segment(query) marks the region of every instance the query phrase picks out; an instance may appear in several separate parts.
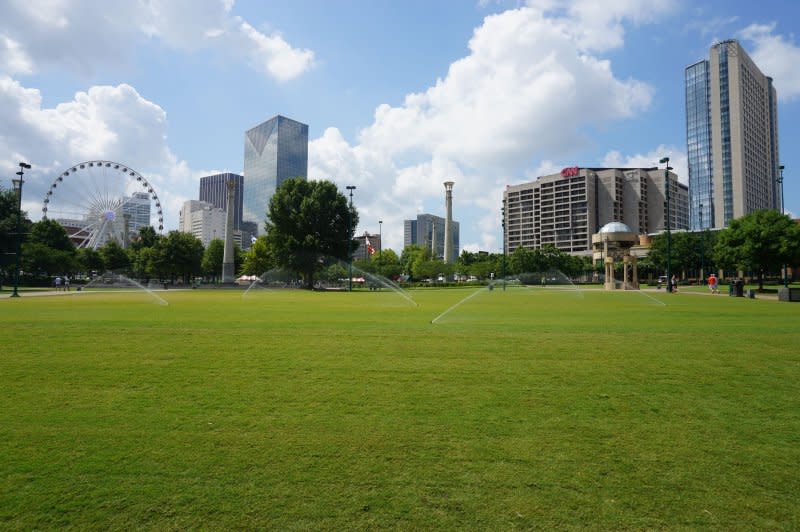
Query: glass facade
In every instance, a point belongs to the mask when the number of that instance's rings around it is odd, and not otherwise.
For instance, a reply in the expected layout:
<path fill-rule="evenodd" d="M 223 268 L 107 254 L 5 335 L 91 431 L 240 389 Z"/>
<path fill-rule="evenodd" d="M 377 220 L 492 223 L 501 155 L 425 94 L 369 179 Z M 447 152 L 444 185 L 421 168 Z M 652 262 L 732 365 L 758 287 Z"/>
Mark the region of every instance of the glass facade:
<path fill-rule="evenodd" d="M 140 228 L 150 226 L 151 208 L 151 202 L 150 195 L 145 192 L 135 192 L 130 196 L 125 197 L 121 206 L 122 210 L 122 214 L 130 216 L 130 224 L 128 228 L 130 234 L 134 236 L 138 233 Z"/>
<path fill-rule="evenodd" d="M 244 166 L 243 217 L 244 222 L 256 223 L 257 235 L 264 234 L 269 202 L 277 187 L 291 177 L 307 178 L 308 164 L 308 126 L 279 115 L 245 132 Z"/>
<path fill-rule="evenodd" d="M 736 40 L 730 39 L 712 45 L 709 60 L 690 65 L 686 70 L 686 103 L 687 137 L 692 229 L 727 226 L 736 218 L 760 209 L 779 208 L 780 192 L 777 185 L 779 163 L 776 94 L 771 78 L 763 74 Z M 706 174 L 707 163 L 712 167 L 707 181 Z M 706 146 L 711 146 L 710 157 Z"/>
<path fill-rule="evenodd" d="M 711 131 L 710 84 L 709 61 L 704 60 L 686 68 L 685 74 L 687 146 L 689 181 L 689 196 L 690 226 L 692 230 L 714 227 L 713 212 L 713 177 Z"/>

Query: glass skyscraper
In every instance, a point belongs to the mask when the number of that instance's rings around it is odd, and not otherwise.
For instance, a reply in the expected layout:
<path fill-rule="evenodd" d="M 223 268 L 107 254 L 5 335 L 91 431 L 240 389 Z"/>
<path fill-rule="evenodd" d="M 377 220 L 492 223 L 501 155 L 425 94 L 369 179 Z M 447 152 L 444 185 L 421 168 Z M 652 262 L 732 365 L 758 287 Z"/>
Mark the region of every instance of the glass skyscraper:
<path fill-rule="evenodd" d="M 687 145 L 689 172 L 690 216 L 692 229 L 727 226 L 732 220 L 759 209 L 777 209 L 781 206 L 780 190 L 777 183 L 779 165 L 776 92 L 770 77 L 764 75 L 736 40 L 726 40 L 712 46 L 709 59 L 690 65 L 685 72 Z"/>
<path fill-rule="evenodd" d="M 704 60 L 686 68 L 685 74 L 686 96 L 687 147 L 689 180 L 690 226 L 693 230 L 709 228 L 714 226 L 713 211 L 712 155 L 711 136 L 710 89 L 709 62 Z"/>
<path fill-rule="evenodd" d="M 308 126 L 280 115 L 279 115 L 245 132 L 244 169 L 243 221 L 255 223 L 258 235 L 264 234 L 269 202 L 277 187 L 287 179 L 294 177 L 307 178 L 308 166 Z"/>

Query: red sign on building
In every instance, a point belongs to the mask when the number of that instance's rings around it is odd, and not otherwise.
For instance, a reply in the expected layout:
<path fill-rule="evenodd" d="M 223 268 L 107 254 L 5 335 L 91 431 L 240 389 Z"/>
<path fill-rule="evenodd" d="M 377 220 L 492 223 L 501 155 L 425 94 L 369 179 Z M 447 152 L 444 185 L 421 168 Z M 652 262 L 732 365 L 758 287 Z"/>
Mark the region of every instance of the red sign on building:
<path fill-rule="evenodd" d="M 567 167 L 563 169 L 562 169 L 560 173 L 562 177 L 570 177 L 579 175 L 579 171 L 580 171 L 579 167 L 575 166 L 571 167 Z"/>

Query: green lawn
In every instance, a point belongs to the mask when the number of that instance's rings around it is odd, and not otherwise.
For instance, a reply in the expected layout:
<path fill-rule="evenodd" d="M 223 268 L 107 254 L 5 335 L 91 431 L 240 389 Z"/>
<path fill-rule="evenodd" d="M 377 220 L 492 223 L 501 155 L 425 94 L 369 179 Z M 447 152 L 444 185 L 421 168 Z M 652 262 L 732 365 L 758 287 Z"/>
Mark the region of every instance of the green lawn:
<path fill-rule="evenodd" d="M 326 293 L 273 291 L 175 290 L 158 293 L 170 304 L 161 306 L 145 292 L 27 297 L 0 302 L 0 529 L 361 529 L 518 529 L 583 528 L 606 529 L 798 529 L 800 518 L 800 304 L 707 295 L 508 288 L 475 293 L 473 289 L 411 291 L 417 307 L 392 292 Z"/>

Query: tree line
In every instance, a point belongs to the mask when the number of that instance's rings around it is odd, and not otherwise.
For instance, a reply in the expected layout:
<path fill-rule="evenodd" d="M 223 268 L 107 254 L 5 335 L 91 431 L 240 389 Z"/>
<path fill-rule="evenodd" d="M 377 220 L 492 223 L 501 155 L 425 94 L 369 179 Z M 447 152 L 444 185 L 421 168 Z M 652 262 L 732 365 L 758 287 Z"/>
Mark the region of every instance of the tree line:
<path fill-rule="evenodd" d="M 260 275 L 277 267 L 292 272 L 310 289 L 317 278 L 340 279 L 350 274 L 342 266 L 359 247 L 353 230 L 358 224 L 358 213 L 331 181 L 286 180 L 276 191 L 269 204 L 264 234 L 244 253 L 235 245 L 235 270 L 237 274 Z M 126 249 L 112 239 L 96 250 L 75 247 L 64 228 L 54 220 L 31 221 L 23 215 L 21 264 L 25 284 L 43 284 L 56 275 L 90 274 L 116 270 L 137 279 L 189 283 L 200 275 L 212 282 L 218 280 L 222 267 L 224 244 L 221 239 L 212 240 L 206 249 L 192 234 L 174 231 L 162 236 L 151 227 L 142 227 Z M 758 278 L 762 286 L 765 277 L 779 275 L 782 265 L 797 266 L 800 261 L 800 227 L 787 216 L 772 210 L 755 212 L 731 222 L 730 226 L 719 231 L 675 232 L 671 233 L 670 268 L 686 277 L 699 277 L 701 271 L 745 271 Z M 511 254 L 463 251 L 455 262 L 446 264 L 425 247 L 410 244 L 399 255 L 390 248 L 352 263 L 356 272 L 367 272 L 402 281 L 421 281 L 459 278 L 479 280 L 557 271 L 569 278 L 588 278 L 595 272 L 602 271 L 602 265 L 592 263 L 591 257 L 576 257 L 550 246 L 539 249 L 516 248 Z M 15 263 L 17 199 L 13 191 L 0 189 L 0 282 L 9 283 Z M 640 278 L 662 275 L 667 269 L 667 235 L 653 237 L 648 256 L 640 261 Z"/>
<path fill-rule="evenodd" d="M 775 210 L 759 210 L 734 220 L 725 229 L 690 232 L 672 232 L 671 237 L 670 267 L 672 271 L 682 277 L 699 278 L 701 270 L 706 277 L 710 272 L 722 271 L 726 277 L 737 276 L 741 272 L 745 275 L 756 279 L 761 290 L 766 278 L 781 278 L 784 265 L 795 270 L 800 263 L 800 226 L 787 215 L 782 214 Z M 648 255 L 640 264 L 640 270 L 658 275 L 666 271 L 667 261 L 667 234 L 660 234 L 652 240 Z"/>

